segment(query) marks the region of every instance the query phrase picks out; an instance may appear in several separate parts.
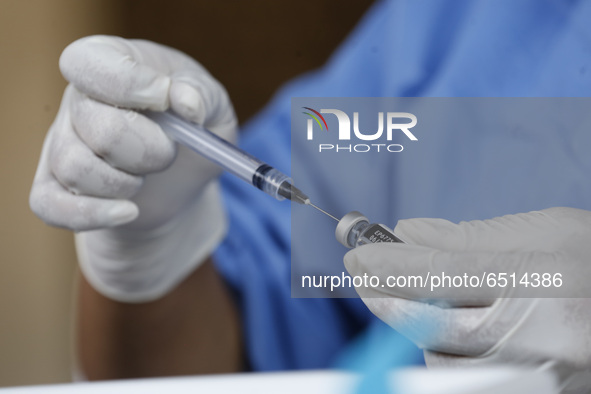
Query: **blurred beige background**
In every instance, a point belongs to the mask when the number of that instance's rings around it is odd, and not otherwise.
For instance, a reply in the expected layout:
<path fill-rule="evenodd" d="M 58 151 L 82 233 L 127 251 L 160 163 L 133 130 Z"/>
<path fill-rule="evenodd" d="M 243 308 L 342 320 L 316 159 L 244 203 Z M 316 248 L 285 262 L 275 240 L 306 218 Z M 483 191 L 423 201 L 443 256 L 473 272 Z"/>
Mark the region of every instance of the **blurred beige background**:
<path fill-rule="evenodd" d="M 47 227 L 29 211 L 28 195 L 45 133 L 57 111 L 65 84 L 58 70 L 58 56 L 68 43 L 82 36 L 93 34 L 111 34 L 152 39 L 181 49 L 198 59 L 226 86 L 233 100 L 240 120 L 244 121 L 261 107 L 279 85 L 297 74 L 320 66 L 352 27 L 369 5 L 371 0 L 348 2 L 345 10 L 340 0 L 306 0 L 295 3 L 272 0 L 212 1 L 170 0 L 166 2 L 155 0 L 0 0 L 0 214 L 0 386 L 62 382 L 69 381 L 72 356 L 72 308 L 75 259 L 71 232 Z"/>
<path fill-rule="evenodd" d="M 58 70 L 57 63 L 60 52 L 69 42 L 81 36 L 103 32 L 117 33 L 115 27 L 121 24 L 112 16 L 121 14 L 114 11 L 115 1 L 41 0 L 0 0 L 0 188 L 0 210 L 1 214 L 0 237 L 0 386 L 65 381 L 70 378 L 69 371 L 71 327 L 69 315 L 71 301 L 73 270 L 75 264 L 71 233 L 47 227 L 31 213 L 28 207 L 28 194 L 44 135 L 58 108 L 61 92 L 66 86 Z"/>

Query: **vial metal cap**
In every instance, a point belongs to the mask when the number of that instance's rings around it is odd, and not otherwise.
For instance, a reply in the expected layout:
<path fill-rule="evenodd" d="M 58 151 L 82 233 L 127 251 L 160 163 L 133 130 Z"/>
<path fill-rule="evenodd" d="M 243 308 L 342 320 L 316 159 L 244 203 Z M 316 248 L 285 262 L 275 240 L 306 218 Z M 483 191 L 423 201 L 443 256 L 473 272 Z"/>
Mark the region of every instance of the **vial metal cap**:
<path fill-rule="evenodd" d="M 343 245 L 348 248 L 353 248 L 355 245 L 349 245 L 348 240 L 348 236 L 351 230 L 360 222 L 364 221 L 368 223 L 370 222 L 364 215 L 357 211 L 352 211 L 343 216 L 340 220 L 335 230 L 335 234 L 337 241 Z"/>

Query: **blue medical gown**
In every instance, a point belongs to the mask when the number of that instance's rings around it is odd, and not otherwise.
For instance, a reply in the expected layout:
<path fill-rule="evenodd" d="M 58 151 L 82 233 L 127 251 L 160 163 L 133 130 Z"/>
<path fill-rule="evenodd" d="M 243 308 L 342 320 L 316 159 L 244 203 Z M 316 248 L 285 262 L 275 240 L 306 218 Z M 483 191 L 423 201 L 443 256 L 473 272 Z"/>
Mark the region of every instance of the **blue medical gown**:
<path fill-rule="evenodd" d="M 589 96 L 591 86 L 591 1 L 546 0 L 424 1 L 379 1 L 366 14 L 358 26 L 322 69 L 299 78 L 282 88 L 267 107 L 243 127 L 241 147 L 289 174 L 291 160 L 306 160 L 297 148 L 290 148 L 290 97 L 448 96 Z M 229 234 L 214 255 L 217 267 L 233 291 L 239 306 L 249 367 L 254 370 L 319 368 L 333 365 L 349 341 L 367 331 L 377 335 L 384 330 L 359 299 L 299 299 L 290 297 L 290 204 L 276 201 L 231 176 L 223 176 L 222 181 L 230 223 Z M 469 137 L 461 144 L 443 144 L 446 154 L 423 154 L 417 164 L 424 189 L 419 195 L 411 179 L 402 174 L 396 180 L 397 191 L 395 201 L 386 197 L 373 202 L 371 217 L 395 220 L 405 217 L 440 217 L 455 221 L 477 219 L 556 206 L 570 206 L 591 210 L 591 130 L 579 129 L 541 135 L 527 135 L 517 144 L 509 144 L 515 136 L 505 132 L 493 135 Z M 305 190 L 311 196 L 330 195 L 331 178 L 326 174 L 311 168 L 312 190 Z M 345 249 L 329 238 L 321 250 L 327 259 L 342 259 Z M 364 198 L 353 192 L 337 194 L 341 206 L 353 206 Z M 421 352 L 406 354 L 409 363 L 420 362 Z M 377 174 L 369 179 L 388 179 L 385 166 L 384 175 Z M 502 155 L 491 153 L 500 146 L 506 147 Z M 504 171 L 491 171 L 500 164 Z M 522 149 L 532 143 L 537 149 Z M 459 176 L 458 169 L 468 169 Z M 486 174 L 486 187 L 481 186 Z"/>

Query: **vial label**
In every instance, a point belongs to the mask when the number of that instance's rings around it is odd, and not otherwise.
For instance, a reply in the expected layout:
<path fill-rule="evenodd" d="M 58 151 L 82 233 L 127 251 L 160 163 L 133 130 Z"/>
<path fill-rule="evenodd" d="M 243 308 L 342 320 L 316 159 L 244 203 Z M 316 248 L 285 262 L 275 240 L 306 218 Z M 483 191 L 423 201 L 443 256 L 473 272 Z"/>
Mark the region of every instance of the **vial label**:
<path fill-rule="evenodd" d="M 358 243 L 360 245 L 370 243 L 395 242 L 403 242 L 397 237 L 387 228 L 379 224 L 371 224 L 363 233 Z"/>

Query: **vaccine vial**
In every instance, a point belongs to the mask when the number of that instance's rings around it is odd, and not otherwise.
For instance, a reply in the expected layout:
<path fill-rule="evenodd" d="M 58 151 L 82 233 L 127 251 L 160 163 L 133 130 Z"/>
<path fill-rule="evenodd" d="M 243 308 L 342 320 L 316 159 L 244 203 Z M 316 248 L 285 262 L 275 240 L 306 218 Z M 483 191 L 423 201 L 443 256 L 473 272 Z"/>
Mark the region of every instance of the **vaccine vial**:
<path fill-rule="evenodd" d="M 399 237 L 395 236 L 392 230 L 381 224 L 372 223 L 362 214 L 356 211 L 352 211 L 343 216 L 336 227 L 335 234 L 337 240 L 347 248 L 353 248 L 370 243 L 395 242 L 404 243 Z"/>

